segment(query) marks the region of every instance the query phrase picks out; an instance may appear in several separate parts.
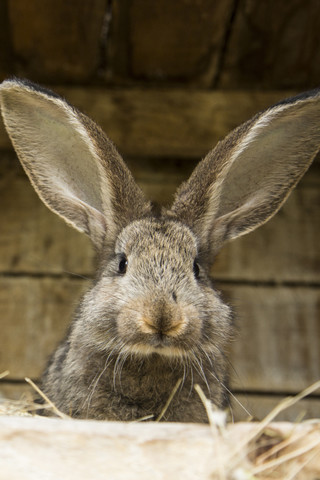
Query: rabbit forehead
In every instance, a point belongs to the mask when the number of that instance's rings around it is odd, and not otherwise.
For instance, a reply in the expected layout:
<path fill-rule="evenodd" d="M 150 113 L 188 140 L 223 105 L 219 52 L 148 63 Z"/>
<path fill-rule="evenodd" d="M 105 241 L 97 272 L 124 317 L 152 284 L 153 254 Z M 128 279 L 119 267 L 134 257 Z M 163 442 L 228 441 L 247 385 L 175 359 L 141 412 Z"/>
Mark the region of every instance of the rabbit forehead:
<path fill-rule="evenodd" d="M 152 248 L 163 251 L 164 254 L 177 253 L 182 254 L 187 257 L 196 257 L 197 253 L 197 243 L 196 238 L 190 229 L 183 224 L 169 220 L 153 219 L 136 220 L 124 228 L 118 237 L 116 244 L 116 253 L 137 254 L 147 251 Z"/>

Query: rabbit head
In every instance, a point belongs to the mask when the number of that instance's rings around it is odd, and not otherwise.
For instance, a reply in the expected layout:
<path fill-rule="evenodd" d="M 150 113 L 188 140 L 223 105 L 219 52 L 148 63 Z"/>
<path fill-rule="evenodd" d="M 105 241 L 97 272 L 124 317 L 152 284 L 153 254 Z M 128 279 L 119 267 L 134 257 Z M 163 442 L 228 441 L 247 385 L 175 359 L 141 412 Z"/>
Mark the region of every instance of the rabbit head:
<path fill-rule="evenodd" d="M 224 406 L 227 397 L 225 349 L 232 330 L 231 311 L 212 284 L 209 274 L 214 257 L 225 242 L 251 231 L 264 223 L 275 214 L 311 163 L 320 146 L 320 91 L 314 91 L 286 100 L 260 113 L 234 131 L 200 162 L 189 179 L 178 190 L 171 207 L 156 212 L 135 182 L 115 147 L 95 123 L 58 96 L 31 83 L 14 79 L 3 82 L 0 88 L 1 107 L 5 125 L 20 160 L 35 189 L 45 204 L 72 226 L 90 237 L 98 253 L 99 263 L 95 280 L 80 304 L 66 340 L 56 350 L 44 376 L 44 389 L 60 409 L 75 416 L 124 420 L 159 414 L 176 383 L 181 379 L 180 387 L 164 418 L 175 421 L 206 421 L 205 412 L 192 388 L 195 382 L 200 383 L 216 406 Z"/>
<path fill-rule="evenodd" d="M 100 271 L 99 279 L 87 295 L 82 305 L 82 320 L 78 320 L 76 328 L 87 332 L 85 342 L 93 342 L 91 347 L 108 351 L 110 347 L 119 345 L 124 353 L 135 353 L 142 356 L 154 353 L 170 357 L 185 357 L 201 350 L 209 354 L 222 349 L 229 331 L 229 310 L 212 287 L 206 269 L 199 266 L 197 258 L 197 240 L 188 227 L 176 221 L 149 217 L 132 222 L 121 231 L 115 243 L 114 250 Z M 108 338 L 110 343 L 105 343 Z"/>

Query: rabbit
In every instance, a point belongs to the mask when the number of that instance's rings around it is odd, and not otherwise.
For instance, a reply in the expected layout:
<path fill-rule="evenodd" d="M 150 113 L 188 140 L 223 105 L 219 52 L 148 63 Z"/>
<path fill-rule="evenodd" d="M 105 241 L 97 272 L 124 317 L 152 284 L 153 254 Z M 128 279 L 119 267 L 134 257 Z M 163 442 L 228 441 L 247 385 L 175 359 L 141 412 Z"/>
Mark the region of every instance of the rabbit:
<path fill-rule="evenodd" d="M 145 198 L 113 144 L 95 123 L 56 94 L 28 81 L 14 78 L 5 81 L 0 85 L 1 108 L 5 126 L 18 156 L 35 190 L 46 205 L 73 227 L 89 236 L 97 252 L 97 271 L 92 284 L 81 300 L 67 334 L 50 359 L 42 379 L 42 389 L 59 410 L 75 418 L 128 421 L 145 418 L 175 422 L 208 422 L 207 413 L 193 385 L 199 384 L 205 394 L 218 409 L 226 407 L 229 401 L 227 348 L 234 331 L 232 308 L 221 298 L 209 275 L 214 258 L 225 243 L 251 231 L 268 221 L 279 209 L 311 163 L 320 147 L 320 90 L 311 91 L 283 101 L 259 113 L 233 131 L 201 160 L 188 180 L 179 187 L 170 207 L 157 208 Z"/>

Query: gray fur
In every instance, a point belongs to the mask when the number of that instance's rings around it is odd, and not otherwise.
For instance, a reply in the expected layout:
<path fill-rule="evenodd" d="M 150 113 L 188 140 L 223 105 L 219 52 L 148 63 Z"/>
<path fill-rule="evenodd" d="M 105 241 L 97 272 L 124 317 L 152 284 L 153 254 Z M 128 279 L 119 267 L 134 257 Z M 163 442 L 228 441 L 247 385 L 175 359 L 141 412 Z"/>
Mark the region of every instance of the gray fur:
<path fill-rule="evenodd" d="M 209 272 L 214 256 L 225 241 L 243 235 L 267 221 L 280 207 L 312 161 L 320 146 L 320 92 L 316 91 L 282 102 L 259 114 L 233 132 L 201 161 L 188 181 L 181 186 L 170 209 L 162 209 L 161 215 L 155 215 L 112 143 L 94 123 L 58 96 L 35 85 L 15 79 L 4 82 L 0 87 L 1 108 L 5 124 L 21 162 L 35 189 L 46 205 L 74 227 L 90 236 L 98 252 L 99 263 L 95 279 L 80 303 L 66 338 L 55 351 L 43 376 L 43 390 L 60 410 L 75 417 L 117 420 L 133 420 L 148 416 L 158 418 L 177 382 L 181 380 L 180 386 L 163 418 L 169 421 L 207 422 L 206 412 L 193 387 L 197 383 L 217 407 L 224 407 L 228 401 L 226 349 L 232 333 L 232 317 L 230 307 L 225 304 L 209 278 Z"/>

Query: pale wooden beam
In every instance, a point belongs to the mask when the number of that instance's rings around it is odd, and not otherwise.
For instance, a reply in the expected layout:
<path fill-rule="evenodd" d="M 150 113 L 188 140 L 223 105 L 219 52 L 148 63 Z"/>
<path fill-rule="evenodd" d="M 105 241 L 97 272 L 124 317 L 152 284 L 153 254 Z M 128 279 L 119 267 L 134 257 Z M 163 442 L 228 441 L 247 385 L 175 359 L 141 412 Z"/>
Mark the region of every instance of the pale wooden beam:
<path fill-rule="evenodd" d="M 12 480 L 65 479 L 86 480 L 90 478 L 101 480 L 108 478 L 115 480 L 147 480 L 151 478 L 171 480 L 190 479 L 200 480 L 230 478 L 235 479 L 255 477 L 254 473 L 261 473 L 264 478 L 297 478 L 305 480 L 320 478 L 320 435 L 319 424 L 306 424 L 294 425 L 286 423 L 269 424 L 267 429 L 256 423 L 241 423 L 227 426 L 221 434 L 218 429 L 207 426 L 184 424 L 132 424 L 68 420 L 57 420 L 41 418 L 1 417 L 0 422 L 0 462 L 2 478 Z M 271 447 L 280 444 L 277 454 L 270 457 L 266 456 L 264 463 L 257 461 L 258 455 L 266 454 Z M 295 472 L 299 472 L 299 477 L 291 475 Z M 267 461 L 272 468 L 267 470 Z"/>

